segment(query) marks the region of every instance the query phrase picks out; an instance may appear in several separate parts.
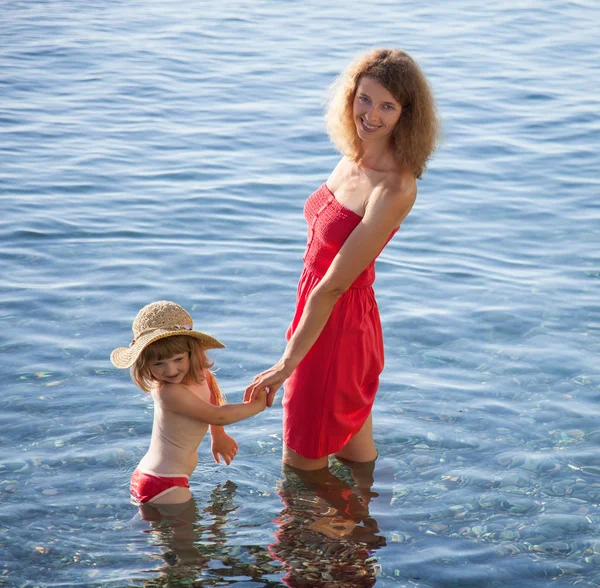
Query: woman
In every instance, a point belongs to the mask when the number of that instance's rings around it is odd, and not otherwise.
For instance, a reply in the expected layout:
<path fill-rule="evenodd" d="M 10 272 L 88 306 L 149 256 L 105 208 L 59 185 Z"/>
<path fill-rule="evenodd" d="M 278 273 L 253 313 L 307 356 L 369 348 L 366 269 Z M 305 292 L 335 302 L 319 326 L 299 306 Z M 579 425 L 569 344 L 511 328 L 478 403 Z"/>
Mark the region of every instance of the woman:
<path fill-rule="evenodd" d="M 287 465 L 306 471 L 326 467 L 331 454 L 348 461 L 365 462 L 375 460 L 377 453 L 373 439 L 371 411 L 383 365 L 383 342 L 379 315 L 372 288 L 375 260 L 409 213 L 417 196 L 416 179 L 421 177 L 438 138 L 438 122 L 433 98 L 424 75 L 411 57 L 400 50 L 374 49 L 351 64 L 336 81 L 326 115 L 327 130 L 332 140 L 343 156 L 325 183 L 307 199 L 304 212 L 308 223 L 308 243 L 304 258 L 304 268 L 299 282 L 296 312 L 286 335 L 288 343 L 282 357 L 274 366 L 258 375 L 246 390 L 246 400 L 252 399 L 263 387 L 268 389 L 267 405 L 271 406 L 276 392 L 285 380 L 283 460 Z"/>

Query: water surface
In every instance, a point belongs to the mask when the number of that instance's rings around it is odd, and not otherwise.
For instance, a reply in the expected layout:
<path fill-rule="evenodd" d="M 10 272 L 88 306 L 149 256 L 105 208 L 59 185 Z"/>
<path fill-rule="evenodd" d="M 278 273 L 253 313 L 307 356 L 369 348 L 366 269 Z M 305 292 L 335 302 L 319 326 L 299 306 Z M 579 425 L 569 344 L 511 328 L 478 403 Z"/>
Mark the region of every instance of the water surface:
<path fill-rule="evenodd" d="M 599 204 L 598 5 L 593 2 L 532 1 L 504 6 L 461 0 L 424 6 L 418 2 L 232 2 L 227 4 L 59 0 L 4 3 L 0 43 L 0 197 L 0 308 L 3 393 L 0 399 L 0 583 L 17 586 L 101 586 L 233 585 L 412 586 L 594 587 L 600 585 L 600 415 Z M 130 341 L 130 323 L 141 306 L 158 299 L 173 299 L 191 311 L 197 326 L 228 344 L 212 354 L 225 392 L 236 402 L 253 376 L 278 358 L 292 313 L 306 231 L 302 214 L 303 201 L 328 175 L 338 158 L 324 131 L 322 112 L 327 87 L 350 58 L 372 46 L 399 46 L 415 56 L 430 78 L 444 126 L 444 142 L 420 184 L 416 207 L 378 261 L 376 290 L 384 326 L 386 365 L 374 411 L 380 460 L 365 490 L 342 464 L 332 463 L 332 480 L 306 484 L 281 474 L 281 396 L 271 410 L 229 429 L 242 448 L 230 468 L 212 464 L 206 440 L 192 482 L 194 503 L 168 520 L 144 521 L 128 501 L 129 475 L 148 446 L 152 404 L 108 359 L 111 350 Z"/>

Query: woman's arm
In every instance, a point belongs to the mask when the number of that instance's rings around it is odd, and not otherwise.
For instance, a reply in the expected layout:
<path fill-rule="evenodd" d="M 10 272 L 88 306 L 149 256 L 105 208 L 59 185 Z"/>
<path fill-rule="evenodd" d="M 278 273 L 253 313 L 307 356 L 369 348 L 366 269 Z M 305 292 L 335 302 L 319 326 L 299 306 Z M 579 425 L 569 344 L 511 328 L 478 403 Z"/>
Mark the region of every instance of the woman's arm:
<path fill-rule="evenodd" d="M 369 264 L 374 260 L 384 247 L 392 232 L 410 212 L 416 197 L 416 184 L 413 179 L 391 189 L 384 187 L 378 190 L 371 196 L 363 218 L 345 242 L 323 278 L 310 294 L 297 328 L 289 341 L 281 358 L 274 366 L 258 375 L 246 390 L 244 399 L 251 400 L 260 389 L 268 388 L 267 405 L 271 406 L 276 391 L 291 374 L 310 349 L 322 331 L 337 301 Z"/>

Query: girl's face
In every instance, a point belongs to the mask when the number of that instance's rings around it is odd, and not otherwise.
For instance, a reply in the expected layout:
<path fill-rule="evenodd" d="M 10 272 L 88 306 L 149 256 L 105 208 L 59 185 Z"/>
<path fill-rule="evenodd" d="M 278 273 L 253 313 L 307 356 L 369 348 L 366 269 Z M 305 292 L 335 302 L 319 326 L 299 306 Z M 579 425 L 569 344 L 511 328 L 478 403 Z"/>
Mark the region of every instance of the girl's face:
<path fill-rule="evenodd" d="M 184 380 L 188 373 L 190 368 L 190 358 L 188 352 L 175 355 L 167 359 L 158 360 L 150 363 L 149 368 L 154 379 L 160 382 L 171 383 L 180 383 Z"/>
<path fill-rule="evenodd" d="M 364 76 L 360 79 L 355 96 L 353 106 L 353 116 L 359 138 L 364 141 L 378 141 L 389 137 L 400 117 L 402 108 L 390 92 L 373 78 Z"/>

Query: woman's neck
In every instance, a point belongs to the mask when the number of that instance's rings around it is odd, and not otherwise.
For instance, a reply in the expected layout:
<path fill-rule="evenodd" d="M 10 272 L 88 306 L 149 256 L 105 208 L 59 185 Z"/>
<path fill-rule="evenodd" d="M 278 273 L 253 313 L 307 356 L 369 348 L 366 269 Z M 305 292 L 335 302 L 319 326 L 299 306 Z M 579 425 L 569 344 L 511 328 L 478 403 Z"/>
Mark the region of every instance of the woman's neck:
<path fill-rule="evenodd" d="M 358 160 L 359 165 L 364 168 L 369 168 L 375 171 L 389 171 L 395 168 L 397 164 L 396 160 L 388 144 L 363 144 L 363 148 Z"/>

